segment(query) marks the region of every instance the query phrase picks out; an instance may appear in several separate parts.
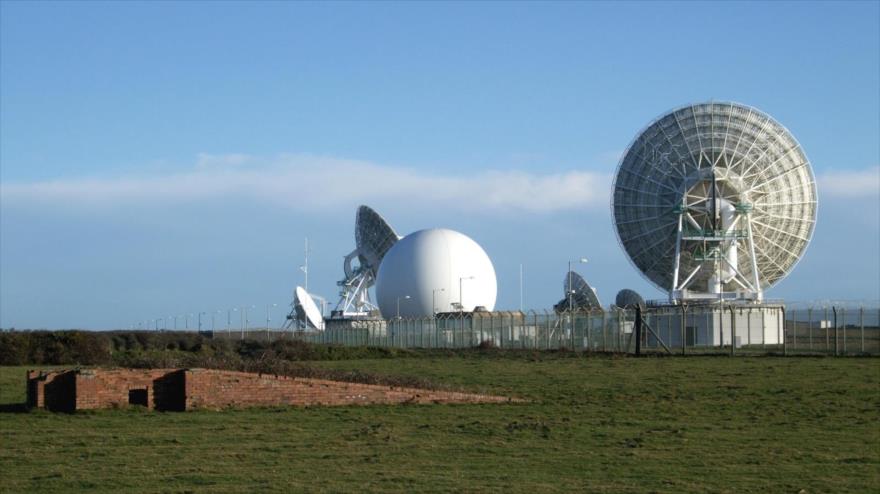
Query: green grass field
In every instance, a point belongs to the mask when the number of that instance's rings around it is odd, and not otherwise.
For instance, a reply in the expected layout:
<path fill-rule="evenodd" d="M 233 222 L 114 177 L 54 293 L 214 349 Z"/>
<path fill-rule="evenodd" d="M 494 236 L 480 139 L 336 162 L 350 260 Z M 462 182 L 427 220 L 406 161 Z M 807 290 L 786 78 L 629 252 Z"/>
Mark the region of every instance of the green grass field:
<path fill-rule="evenodd" d="M 526 404 L 393 406 L 294 409 L 283 408 L 156 414 L 135 409 L 57 414 L 41 411 L 13 413 L 24 399 L 24 367 L 0 367 L 0 489 L 4 492 L 238 492 L 351 491 L 660 492 L 878 492 L 880 483 L 880 359 L 693 357 L 689 358 L 531 357 L 488 357 L 475 354 L 471 357 L 437 357 L 319 362 L 313 365 L 397 375 L 417 375 L 465 389 L 516 396 L 531 400 Z"/>

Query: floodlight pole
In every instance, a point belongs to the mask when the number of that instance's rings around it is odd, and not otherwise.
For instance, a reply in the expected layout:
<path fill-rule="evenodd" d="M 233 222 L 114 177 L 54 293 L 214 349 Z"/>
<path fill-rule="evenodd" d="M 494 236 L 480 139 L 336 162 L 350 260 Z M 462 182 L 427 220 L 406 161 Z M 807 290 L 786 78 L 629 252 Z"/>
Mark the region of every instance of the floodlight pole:
<path fill-rule="evenodd" d="M 240 339 L 243 340 L 244 338 L 244 308 L 242 307 L 243 308 L 239 308 L 240 316 Z"/>
<path fill-rule="evenodd" d="M 519 291 L 520 299 L 519 308 L 520 312 L 523 312 L 523 265 L 524 264 L 520 263 L 519 268 Z"/>
<path fill-rule="evenodd" d="M 270 307 L 276 307 L 278 305 L 276 304 L 271 304 L 271 306 L 268 303 L 266 306 L 266 323 L 267 335 L 267 339 L 269 338 L 270 330 Z"/>
<path fill-rule="evenodd" d="M 436 305 L 435 300 L 437 291 L 441 291 L 441 292 L 445 291 L 445 288 L 440 288 L 438 289 L 432 289 L 432 317 L 436 317 Z"/>
<path fill-rule="evenodd" d="M 399 322 L 400 318 L 400 300 L 403 299 L 408 299 L 412 298 L 408 295 L 406 295 L 402 297 L 397 297 L 397 313 L 396 318 Z"/>
<path fill-rule="evenodd" d="M 231 309 L 227 309 L 227 338 L 230 339 L 231 337 L 231 312 L 234 311 L 238 311 L 237 307 Z"/>
<path fill-rule="evenodd" d="M 244 331 L 248 330 L 249 321 L 248 314 L 248 309 L 251 308 L 255 308 L 255 306 L 251 305 L 253 306 L 245 306 L 243 311 L 244 321 Z"/>
<path fill-rule="evenodd" d="M 471 280 L 475 278 L 474 276 L 470 276 L 466 277 L 460 277 L 459 280 L 460 287 L 459 294 L 459 303 L 460 309 L 463 313 L 463 280 L 468 279 L 466 280 Z"/>
<path fill-rule="evenodd" d="M 569 258 L 568 265 L 568 291 L 567 296 L 569 300 L 569 310 L 570 326 L 572 342 L 574 337 L 574 326 L 573 303 L 572 274 L 572 265 L 573 261 Z M 579 263 L 586 263 L 589 261 L 583 257 L 579 259 Z"/>

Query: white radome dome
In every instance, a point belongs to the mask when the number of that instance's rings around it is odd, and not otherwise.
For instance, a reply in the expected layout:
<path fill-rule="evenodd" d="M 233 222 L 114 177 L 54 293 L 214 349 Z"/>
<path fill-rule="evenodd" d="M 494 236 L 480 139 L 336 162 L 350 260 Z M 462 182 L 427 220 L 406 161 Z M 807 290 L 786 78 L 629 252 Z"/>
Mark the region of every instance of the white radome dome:
<path fill-rule="evenodd" d="M 379 308 L 384 318 L 393 320 L 397 315 L 399 299 L 399 316 L 406 318 L 430 317 L 436 312 L 447 312 L 458 310 L 452 306 L 461 301 L 464 311 L 471 311 L 479 305 L 489 310 L 494 310 L 497 293 L 497 282 L 494 268 L 486 252 L 472 239 L 461 233 L 446 229 L 426 229 L 408 235 L 400 240 L 386 253 L 379 267 L 376 283 L 376 292 Z M 459 293 L 460 286 L 464 297 Z"/>

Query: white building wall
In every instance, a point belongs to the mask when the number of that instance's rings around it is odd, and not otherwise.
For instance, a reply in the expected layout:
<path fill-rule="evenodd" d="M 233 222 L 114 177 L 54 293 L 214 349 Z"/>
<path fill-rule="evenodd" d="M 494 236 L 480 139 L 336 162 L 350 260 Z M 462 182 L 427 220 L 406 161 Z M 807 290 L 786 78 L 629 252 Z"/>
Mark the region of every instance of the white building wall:
<path fill-rule="evenodd" d="M 666 346 L 673 348 L 682 348 L 682 335 L 688 346 L 713 346 L 730 345 L 733 338 L 737 346 L 772 345 L 781 344 L 783 336 L 783 314 L 782 307 L 778 305 L 747 305 L 730 307 L 711 306 L 691 307 L 685 313 L 684 336 L 682 332 L 682 307 L 676 306 L 648 310 L 645 317 L 647 323 Z M 654 335 L 648 332 L 647 343 L 649 347 L 660 346 Z"/>

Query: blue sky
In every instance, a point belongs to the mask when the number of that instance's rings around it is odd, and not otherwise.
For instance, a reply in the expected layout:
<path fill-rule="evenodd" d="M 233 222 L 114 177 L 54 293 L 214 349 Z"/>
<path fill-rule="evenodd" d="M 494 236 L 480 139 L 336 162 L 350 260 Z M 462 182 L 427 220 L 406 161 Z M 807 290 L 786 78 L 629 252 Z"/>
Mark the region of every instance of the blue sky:
<path fill-rule="evenodd" d="M 344 255 L 352 249 L 356 205 L 371 204 L 401 233 L 438 226 L 459 230 L 480 242 L 494 261 L 499 280 L 499 308 L 519 306 L 518 268 L 524 264 L 526 307 L 547 308 L 562 297 L 562 283 L 568 258 L 589 257 L 580 270 L 608 304 L 619 289 L 630 286 L 651 298 L 663 297 L 630 266 L 613 233 L 607 195 L 619 155 L 644 125 L 674 106 L 711 99 L 744 102 L 771 114 L 795 134 L 812 162 L 819 186 L 819 218 L 812 244 L 792 274 L 768 292 L 768 297 L 791 300 L 880 299 L 880 6 L 877 2 L 793 3 L 331 3 L 49 3 L 1 2 L 0 19 L 0 327 L 126 327 L 146 319 L 247 305 L 287 304 L 300 276 L 303 237 L 313 244 L 311 290 L 335 300 Z M 282 307 L 271 310 L 278 323 Z"/>

